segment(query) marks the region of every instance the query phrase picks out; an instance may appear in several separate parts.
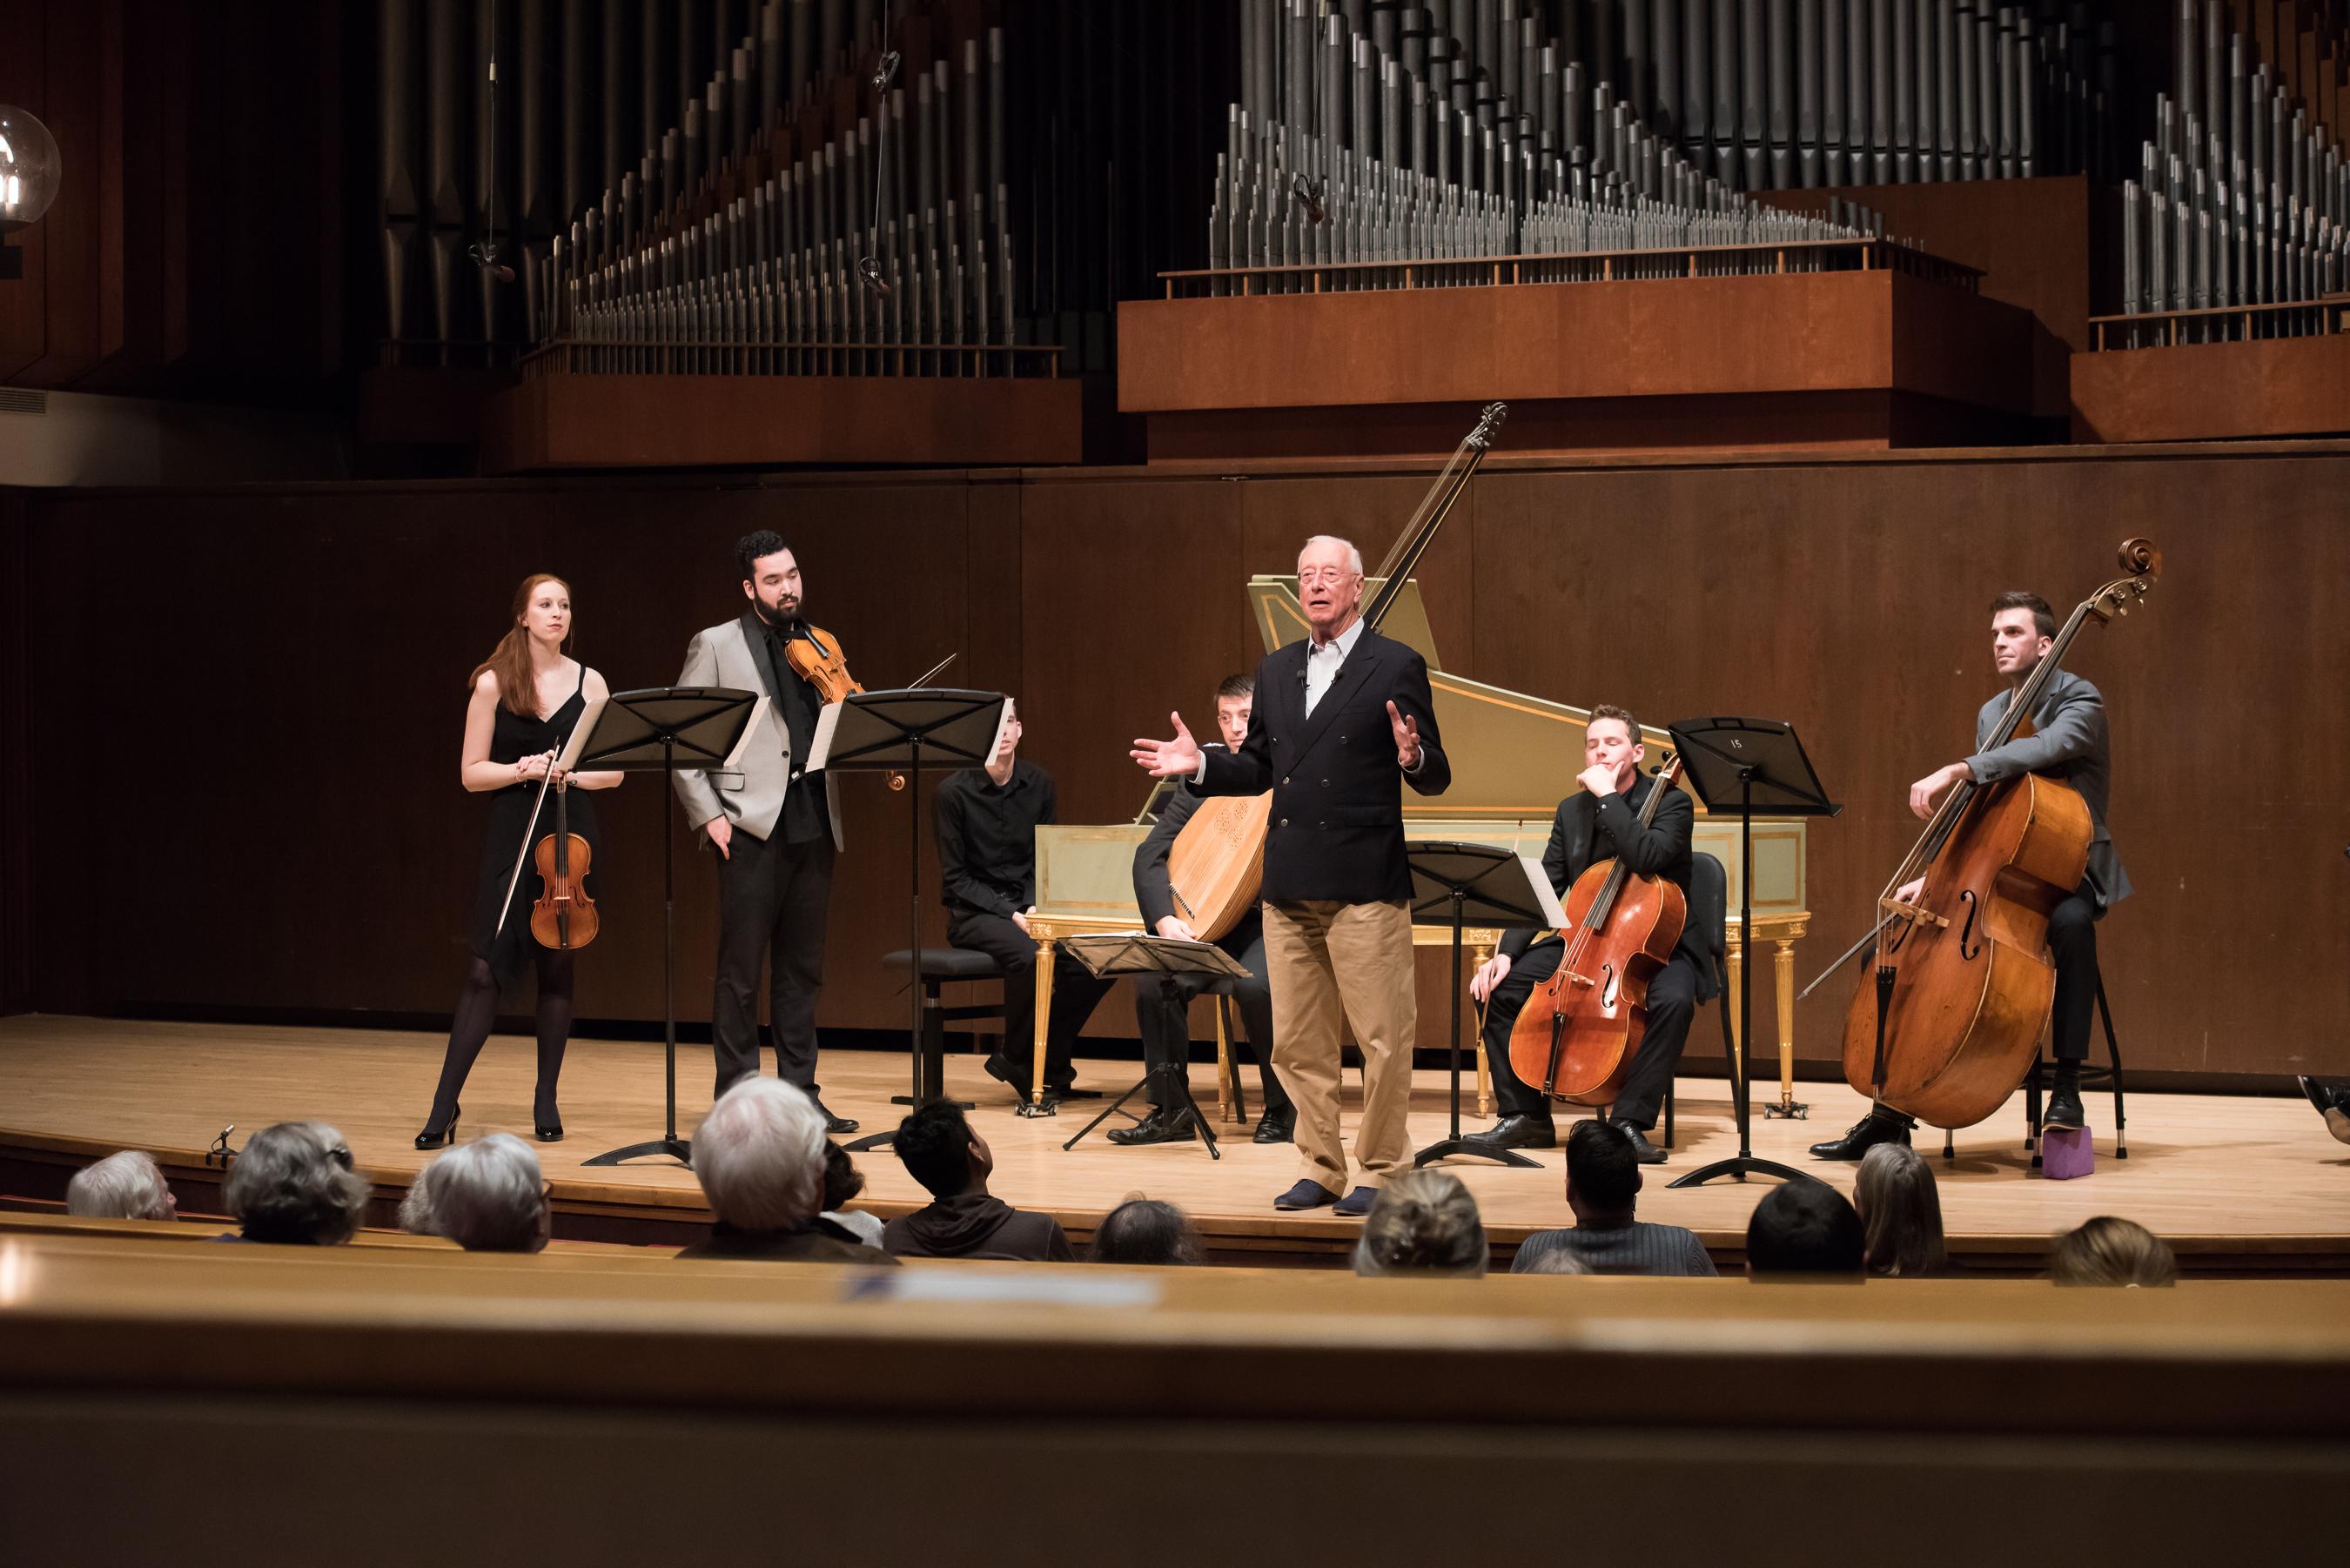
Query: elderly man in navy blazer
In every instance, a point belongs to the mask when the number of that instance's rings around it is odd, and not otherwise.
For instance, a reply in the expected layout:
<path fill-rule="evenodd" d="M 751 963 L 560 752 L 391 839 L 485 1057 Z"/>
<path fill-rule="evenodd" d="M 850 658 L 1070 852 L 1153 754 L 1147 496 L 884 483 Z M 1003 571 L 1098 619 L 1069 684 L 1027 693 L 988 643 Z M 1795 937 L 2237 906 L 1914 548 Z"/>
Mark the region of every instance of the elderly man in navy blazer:
<path fill-rule="evenodd" d="M 1262 894 L 1265 954 L 1274 1007 L 1274 1067 L 1294 1105 L 1302 1177 L 1274 1206 L 1295 1210 L 1334 1204 L 1341 1216 L 1367 1214 L 1379 1185 L 1410 1166 L 1407 1117 L 1417 1013 L 1400 783 L 1425 795 L 1441 794 L 1450 783 L 1423 658 L 1363 624 L 1364 570 L 1360 553 L 1347 540 L 1316 535 L 1298 556 L 1299 597 L 1312 634 L 1265 657 L 1257 670 L 1255 704 L 1246 739 L 1236 752 L 1202 751 L 1177 714 L 1172 741 L 1137 740 L 1131 755 L 1156 777 L 1183 777 L 1199 794 L 1273 794 L 1264 854 Z M 1358 1174 L 1350 1189 L 1338 1108 L 1341 1021 L 1351 1025 L 1365 1059 L 1365 1105 L 1353 1154 Z"/>

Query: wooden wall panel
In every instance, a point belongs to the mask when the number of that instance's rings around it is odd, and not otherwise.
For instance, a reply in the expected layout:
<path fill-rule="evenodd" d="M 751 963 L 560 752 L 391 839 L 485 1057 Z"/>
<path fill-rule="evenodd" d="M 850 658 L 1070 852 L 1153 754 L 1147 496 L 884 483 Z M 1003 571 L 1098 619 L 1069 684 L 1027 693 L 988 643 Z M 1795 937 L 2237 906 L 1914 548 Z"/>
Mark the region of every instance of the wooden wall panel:
<path fill-rule="evenodd" d="M 802 552 L 815 613 L 873 685 L 905 680 L 957 649 L 950 679 L 1016 691 L 1031 722 L 1028 753 L 1057 775 L 1066 821 L 1125 819 L 1142 797 L 1125 744 L 1178 704 L 1201 727 L 1212 682 L 1257 652 L 1239 589 L 1250 572 L 1285 570 L 1308 533 L 1349 533 L 1375 561 L 1428 483 L 1427 470 L 1189 476 L 1114 472 L 395 485 L 29 495 L 25 501 L 26 720 L 33 735 L 34 1004 L 60 1011 L 224 1008 L 442 1013 L 455 983 L 483 813 L 452 782 L 465 673 L 494 640 L 521 574 L 546 566 L 575 582 L 585 655 L 619 686 L 670 682 L 691 632 L 740 605 L 730 547 L 747 528 L 774 525 Z M 1972 711 L 1989 694 L 1985 601 L 2014 585 L 2069 605 L 2103 576 L 2123 535 L 2148 534 L 2167 550 L 2168 575 L 2143 613 L 2085 639 L 2074 662 L 2109 694 L 2117 747 L 2113 831 L 2140 890 L 2104 928 L 2113 999 L 2132 1066 L 2196 1072 L 2350 1071 L 2339 1002 L 2350 909 L 2350 733 L 2333 722 L 2350 649 L 2350 538 L 2337 525 L 2350 445 L 1999 453 L 1966 458 L 1564 464 L 1496 457 L 1473 485 L 1419 572 L 1446 666 L 1479 679 L 1576 703 L 1621 701 L 1652 722 L 1730 712 L 1792 719 L 1846 813 L 1814 828 L 1807 976 L 1858 929 L 1877 884 L 1911 838 L 1908 783 L 1964 753 Z M 837 889 L 827 1024 L 890 1028 L 900 1012 L 874 961 L 905 940 L 904 797 L 864 777 L 842 782 L 850 845 Z M 657 1016 L 659 836 L 676 821 L 660 788 L 635 779 L 608 801 L 607 935 L 581 977 L 586 1017 Z M 681 1016 L 705 1018 L 714 894 L 703 857 L 680 854 Z M 1801 1054 L 1829 1058 L 1843 996 L 1825 992 L 1800 1014 Z M 1434 955 L 1422 972 L 1429 1045 L 1447 1023 Z M 169 568 L 152 584 L 130 566 L 161 549 Z"/>

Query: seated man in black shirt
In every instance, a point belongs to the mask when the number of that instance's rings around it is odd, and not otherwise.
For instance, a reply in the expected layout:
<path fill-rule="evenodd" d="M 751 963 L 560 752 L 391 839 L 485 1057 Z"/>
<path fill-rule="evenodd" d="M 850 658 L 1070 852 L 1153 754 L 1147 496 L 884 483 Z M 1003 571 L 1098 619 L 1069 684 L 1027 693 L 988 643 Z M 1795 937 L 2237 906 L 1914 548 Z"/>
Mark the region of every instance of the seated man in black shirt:
<path fill-rule="evenodd" d="M 1578 792 L 1558 805 L 1543 866 L 1562 902 L 1586 869 L 1605 859 L 1619 858 L 1637 875 L 1659 877 L 1688 891 L 1692 867 L 1693 807 L 1686 793 L 1669 792 L 1646 828 L 1637 820 L 1658 780 L 1639 771 L 1646 753 L 1634 717 L 1621 708 L 1603 705 L 1592 709 Z M 1471 994 L 1487 1005 L 1482 1038 L 1503 1119 L 1473 1139 L 1504 1148 L 1554 1147 L 1552 1114 L 1540 1085 L 1522 1083 L 1510 1064 L 1509 1035 L 1534 988 L 1555 973 L 1565 946 L 1555 934 L 1533 944 L 1533 931 L 1509 931 L 1497 952 L 1471 979 Z M 1670 960 L 1648 982 L 1646 1030 L 1611 1116 L 1642 1164 L 1663 1162 L 1667 1152 L 1647 1140 L 1689 1033 L 1696 1002 L 1712 995 L 1711 960 L 1699 921 L 1690 920 Z"/>
<path fill-rule="evenodd" d="M 934 815 L 951 945 L 989 954 L 1006 972 L 1004 1051 L 987 1059 L 984 1069 L 1025 1098 L 1034 1081 L 1035 1000 L 1034 970 L 1038 950 L 1026 921 L 1035 901 L 1035 829 L 1055 820 L 1055 786 L 1047 772 L 1014 755 L 1023 731 L 1015 711 L 1004 728 L 999 752 L 984 767 L 956 771 L 941 784 L 934 801 Z M 1098 1091 L 1075 1089 L 1070 1048 L 1077 1033 L 1114 982 L 1095 978 L 1067 951 L 1056 951 L 1045 1073 L 1046 1098 L 1098 1098 Z"/>
<path fill-rule="evenodd" d="M 1205 977 L 1190 975 L 1137 983 L 1137 1009 L 1145 1061 L 1155 1071 L 1148 1087 L 1151 1112 L 1137 1126 L 1109 1133 L 1111 1142 L 1130 1145 L 1191 1140 L 1198 1135 L 1187 1113 L 1177 1110 L 1159 1072 L 1184 1072 L 1190 1057 L 1189 1002 L 1205 989 Z M 1260 1075 L 1263 1111 L 1253 1137 L 1258 1144 L 1286 1143 L 1294 1135 L 1295 1111 L 1272 1066 L 1273 1012 L 1260 912 L 1253 906 L 1215 945 L 1251 971 L 1248 980 L 1234 981 L 1232 994 Z M 1136 898 L 1147 929 L 1162 938 L 1199 940 L 1177 905 L 1168 869 L 1174 841 L 1203 797 L 1176 787 L 1164 796 L 1156 824 L 1136 853 L 1132 874 Z M 1253 705 L 1254 680 L 1238 673 L 1224 680 L 1216 693 L 1216 716 L 1227 749 L 1237 748 L 1246 736 Z"/>

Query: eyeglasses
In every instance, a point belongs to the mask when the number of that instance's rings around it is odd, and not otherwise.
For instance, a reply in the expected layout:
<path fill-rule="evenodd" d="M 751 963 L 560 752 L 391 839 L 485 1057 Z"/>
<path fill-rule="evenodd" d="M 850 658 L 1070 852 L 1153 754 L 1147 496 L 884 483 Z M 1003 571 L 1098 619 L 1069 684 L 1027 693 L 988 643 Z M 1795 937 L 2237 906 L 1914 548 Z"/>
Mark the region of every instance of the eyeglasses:
<path fill-rule="evenodd" d="M 1347 568 L 1315 568 L 1302 570 L 1297 574 L 1300 586 L 1309 587 L 1322 586 L 1338 587 L 1351 579 L 1357 577 L 1361 575 Z"/>

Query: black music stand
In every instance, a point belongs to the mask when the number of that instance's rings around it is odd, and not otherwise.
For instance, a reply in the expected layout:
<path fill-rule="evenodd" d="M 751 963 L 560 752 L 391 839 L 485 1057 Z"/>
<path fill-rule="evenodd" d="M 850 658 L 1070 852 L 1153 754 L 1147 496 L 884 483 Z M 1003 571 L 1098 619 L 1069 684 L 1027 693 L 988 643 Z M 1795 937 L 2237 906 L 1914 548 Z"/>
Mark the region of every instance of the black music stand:
<path fill-rule="evenodd" d="M 567 771 L 676 772 L 681 769 L 725 771 L 737 768 L 760 698 L 749 691 L 713 687 L 680 687 L 617 692 L 587 706 L 560 762 Z M 690 1163 L 691 1145 L 678 1135 L 675 1072 L 676 1030 L 674 1002 L 674 835 L 663 812 L 664 882 L 663 950 L 666 1117 L 664 1137 L 620 1147 L 584 1160 L 585 1166 L 614 1166 L 648 1155 L 666 1155 L 681 1163 Z"/>
<path fill-rule="evenodd" d="M 920 969 L 922 903 L 920 787 L 925 755 L 953 764 L 982 765 L 994 754 L 1010 711 L 1010 700 L 1004 693 L 967 690 L 919 688 L 855 693 L 822 710 L 806 768 L 807 772 L 905 772 L 908 805 L 910 863 L 910 1051 L 912 1076 L 910 1103 L 917 1106 L 930 1100 L 923 1068 L 922 993 Z M 846 1146 L 854 1152 L 884 1147 L 894 1141 L 894 1131 L 883 1131 Z"/>
<path fill-rule="evenodd" d="M 1416 1168 L 1461 1153 L 1514 1167 L 1539 1168 L 1540 1162 L 1513 1151 L 1464 1137 L 1461 1127 L 1461 1054 L 1462 931 L 1465 925 L 1558 929 L 1568 923 L 1544 873 L 1534 859 L 1485 844 L 1423 841 L 1406 845 L 1412 882 L 1411 914 L 1414 925 L 1450 926 L 1451 932 L 1451 1131 L 1448 1137 L 1417 1153 Z"/>
<path fill-rule="evenodd" d="M 1753 1157 L 1751 1151 L 1751 995 L 1757 958 L 1752 919 L 1752 817 L 1757 814 L 1805 816 L 1839 815 L 1842 805 L 1830 801 L 1791 724 L 1772 720 L 1718 717 L 1687 721 L 1667 726 L 1692 791 L 1712 815 L 1736 815 L 1740 827 L 1741 981 L 1738 1002 L 1741 1055 L 1731 1073 L 1734 1116 L 1740 1137 L 1739 1155 L 1706 1165 L 1668 1184 L 1671 1189 L 1702 1185 L 1719 1177 L 1763 1174 L 1787 1180 L 1817 1180 L 1807 1173 Z"/>
<path fill-rule="evenodd" d="M 1212 943 L 1161 938 L 1146 933 L 1112 933 L 1063 938 L 1059 944 L 1098 979 L 1130 975 L 1141 980 L 1163 979 L 1180 974 L 1202 974 L 1215 977 L 1207 989 L 1222 997 L 1236 981 L 1250 977 L 1250 971 Z M 1188 1050 L 1184 1059 L 1151 1070 L 1063 1145 L 1065 1152 L 1071 1149 L 1158 1076 L 1164 1078 L 1214 1159 L 1221 1159 L 1217 1136 L 1189 1089 Z"/>

